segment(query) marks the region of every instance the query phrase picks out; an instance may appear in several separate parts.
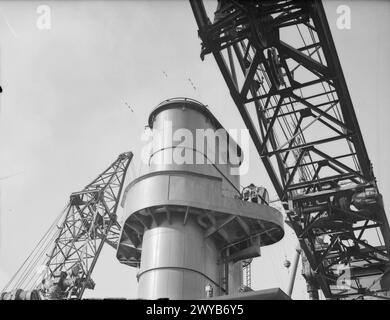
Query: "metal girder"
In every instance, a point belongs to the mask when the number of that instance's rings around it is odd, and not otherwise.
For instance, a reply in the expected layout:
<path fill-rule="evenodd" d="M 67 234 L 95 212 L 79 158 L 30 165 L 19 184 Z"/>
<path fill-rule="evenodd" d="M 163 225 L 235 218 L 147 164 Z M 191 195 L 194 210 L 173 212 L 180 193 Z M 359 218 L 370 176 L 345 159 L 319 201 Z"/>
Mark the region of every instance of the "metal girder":
<path fill-rule="evenodd" d="M 317 283 L 328 298 L 345 297 L 345 291 L 341 294 L 334 281 L 339 275 L 333 267 L 341 263 L 358 266 L 364 256 L 365 262 L 389 264 L 390 230 L 370 162 L 321 1 L 256 1 L 220 0 L 214 18 L 207 16 L 203 1 L 189 0 L 199 29 L 198 34 L 202 41 L 201 58 L 210 53 L 214 56 L 232 97 L 280 199 L 285 203 L 289 202 L 290 206 L 285 205 L 291 225 L 298 237 L 304 253 L 313 269 Z M 374 204 L 355 210 L 352 204 L 352 196 L 373 187 L 377 196 Z M 384 240 L 385 251 L 378 255 L 377 244 L 368 234 L 371 229 L 378 233 L 379 241 Z M 319 208 L 308 213 L 305 208 Z M 349 294 L 356 295 L 353 289 Z"/>
<path fill-rule="evenodd" d="M 126 174 L 128 168 L 133 156 L 131 152 L 122 154 L 102 173 L 82 190 L 71 195 L 66 215 L 60 227 L 60 231 L 58 236 L 55 240 L 55 244 L 49 256 L 46 265 L 48 266 L 51 277 L 58 271 L 69 271 L 73 266 L 78 265 L 81 267 L 81 280 L 72 290 L 69 299 L 81 299 L 90 279 L 91 274 L 94 268 L 104 244 L 105 243 L 116 249 L 120 234 L 121 228 L 117 220 L 116 213 Z"/>

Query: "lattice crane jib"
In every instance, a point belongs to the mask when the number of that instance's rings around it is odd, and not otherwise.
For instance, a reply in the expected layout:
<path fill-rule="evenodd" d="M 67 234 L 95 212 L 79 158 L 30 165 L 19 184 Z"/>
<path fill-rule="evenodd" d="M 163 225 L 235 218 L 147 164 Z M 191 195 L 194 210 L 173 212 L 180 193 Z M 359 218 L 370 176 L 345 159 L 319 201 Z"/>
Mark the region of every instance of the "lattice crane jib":
<path fill-rule="evenodd" d="M 49 229 L 18 271 L 3 290 L 1 298 L 6 300 L 63 299 L 81 299 L 85 289 L 93 289 L 95 284 L 91 278 L 91 275 L 105 242 L 116 250 L 121 228 L 117 219 L 117 211 L 127 171 L 133 156 L 132 152 L 121 153 L 111 165 L 81 191 L 72 193 L 68 204 L 63 212 L 59 216 Z M 40 267 L 44 267 L 44 271 L 36 272 Z"/>
<path fill-rule="evenodd" d="M 214 17 L 209 18 L 202 1 L 189 0 L 199 29 L 198 34 L 202 41 L 201 58 L 211 53 L 218 65 L 232 97 L 247 128 L 278 195 L 285 207 L 289 223 L 294 230 L 311 267 L 305 275 L 309 281 L 316 283 L 328 298 L 341 298 L 349 296 L 376 295 L 389 289 L 382 285 L 376 288 L 388 268 L 390 241 L 389 226 L 370 162 L 321 1 L 246 1 L 220 0 Z M 348 285 L 340 281 L 340 274 L 349 273 Z"/>
<path fill-rule="evenodd" d="M 74 290 L 70 293 L 70 297 L 76 298 L 80 298 L 87 287 L 94 286 L 90 277 L 103 246 L 105 242 L 116 249 L 119 237 L 120 229 L 116 214 L 124 181 L 128 167 L 134 155 L 130 152 L 121 154 L 111 165 L 92 182 L 79 192 L 72 193 L 69 204 L 66 216 L 60 228 L 60 233 L 55 242 L 55 245 L 47 263 L 51 275 L 53 275 L 60 270 L 68 272 L 77 264 L 80 268 L 80 278 L 84 280 L 74 287 Z"/>

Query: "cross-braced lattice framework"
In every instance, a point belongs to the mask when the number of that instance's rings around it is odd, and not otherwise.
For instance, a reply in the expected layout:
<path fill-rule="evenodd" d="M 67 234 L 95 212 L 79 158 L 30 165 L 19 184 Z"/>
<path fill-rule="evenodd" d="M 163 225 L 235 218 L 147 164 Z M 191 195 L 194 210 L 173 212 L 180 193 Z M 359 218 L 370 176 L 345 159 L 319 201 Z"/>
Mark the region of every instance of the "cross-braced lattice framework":
<path fill-rule="evenodd" d="M 251 288 L 251 269 L 252 259 L 249 259 L 242 261 L 243 279 L 243 286 L 246 287 Z"/>
<path fill-rule="evenodd" d="M 376 295 L 371 285 L 363 284 L 368 274 L 352 277 L 353 283 L 347 289 L 337 283 L 340 273 L 340 264 L 345 264 L 355 270 L 371 270 L 370 276 L 383 273 L 389 260 L 390 241 L 388 224 L 374 176 L 322 4 L 320 1 L 243 1 L 231 0 L 219 1 L 213 22 L 209 19 L 202 1 L 190 0 L 202 43 L 201 58 L 210 53 L 214 56 L 234 101 L 270 177 L 279 197 L 285 204 L 289 221 L 296 234 L 311 266 L 313 277 L 326 296 L 336 298 L 352 295 Z M 359 207 L 358 192 L 371 192 L 371 199 Z M 370 233 L 373 229 L 377 232 L 380 243 L 374 242 Z"/>
<path fill-rule="evenodd" d="M 81 277 L 82 281 L 74 287 L 69 298 L 80 299 L 89 281 L 92 272 L 105 242 L 116 249 L 119 238 L 121 228 L 117 220 L 116 213 L 127 170 L 133 156 L 132 152 L 124 153 L 93 181 L 82 190 L 71 195 L 67 213 L 60 227 L 60 233 L 55 241 L 55 245 L 49 257 L 47 264 L 51 275 L 55 274 L 58 271 L 69 271 L 73 266 L 78 265 L 82 267 Z"/>

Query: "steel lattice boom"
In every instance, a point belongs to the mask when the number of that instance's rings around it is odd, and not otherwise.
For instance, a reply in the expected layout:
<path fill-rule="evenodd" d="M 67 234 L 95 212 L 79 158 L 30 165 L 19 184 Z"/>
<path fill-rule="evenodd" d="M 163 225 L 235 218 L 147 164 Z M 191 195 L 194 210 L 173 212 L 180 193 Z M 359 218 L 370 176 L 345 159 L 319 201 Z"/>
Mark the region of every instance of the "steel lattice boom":
<path fill-rule="evenodd" d="M 72 297 L 77 298 L 81 298 L 100 253 L 105 242 L 116 249 L 120 232 L 120 226 L 117 220 L 116 213 L 127 169 L 133 156 L 132 153 L 124 153 L 92 182 L 79 192 L 73 193 L 70 197 L 70 205 L 65 219 L 61 227 L 59 236 L 56 240 L 56 244 L 50 256 L 47 265 L 53 275 L 58 270 L 68 271 L 76 264 L 81 265 L 82 269 L 82 274 L 81 278 L 85 280 L 75 287 L 72 293 Z"/>
<path fill-rule="evenodd" d="M 290 225 L 294 229 L 311 268 L 304 274 L 311 285 L 321 288 L 327 298 L 339 298 L 347 296 L 378 295 L 384 288 L 373 289 L 377 283 L 375 276 L 382 277 L 389 261 L 390 236 L 388 223 L 371 165 L 321 1 L 250 1 L 220 0 L 213 20 L 208 17 L 202 1 L 190 0 L 202 43 L 201 58 L 210 53 L 214 56 L 234 101 L 270 177 L 278 196 L 284 204 Z M 339 284 L 341 266 L 348 269 L 350 274 L 348 287 Z"/>
<path fill-rule="evenodd" d="M 72 193 L 68 204 L 64 212 L 48 231 L 26 261 L 3 291 L 1 299 L 57 299 L 81 299 L 86 288 L 93 289 L 94 285 L 91 275 L 105 242 L 116 249 L 120 233 L 120 227 L 116 214 L 127 170 L 134 154 L 130 152 L 122 154 L 103 172 L 80 192 Z M 45 264 L 45 273 L 40 276 L 35 274 L 35 267 Z M 58 283 L 60 276 L 64 277 Z"/>

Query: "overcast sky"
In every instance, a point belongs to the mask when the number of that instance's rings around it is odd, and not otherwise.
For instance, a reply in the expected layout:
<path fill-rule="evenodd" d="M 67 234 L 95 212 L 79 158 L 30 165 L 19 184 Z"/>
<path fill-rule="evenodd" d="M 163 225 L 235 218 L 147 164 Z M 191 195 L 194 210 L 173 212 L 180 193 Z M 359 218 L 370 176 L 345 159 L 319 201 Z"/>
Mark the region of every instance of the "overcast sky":
<path fill-rule="evenodd" d="M 0 81 L 4 91 L 1 95 L 0 158 L 0 176 L 15 175 L 2 181 L 0 232 L 1 239 L 0 288 L 16 270 L 67 202 L 70 193 L 81 189 L 122 152 L 132 150 L 136 156 L 128 175 L 129 181 L 140 174 L 139 156 L 141 137 L 149 112 L 161 101 L 178 95 L 193 98 L 205 103 L 226 128 L 244 128 L 215 61 L 209 55 L 203 63 L 199 57 L 200 41 L 197 36 L 197 27 L 188 1 L 168 1 L 0 1 Z M 388 138 L 390 133 L 388 103 L 390 76 L 389 59 L 390 1 L 325 1 L 325 8 L 364 138 L 387 209 L 390 201 L 390 183 Z M 103 252 L 94 273 L 96 289 L 87 293 L 85 297 L 136 297 L 136 270 L 118 263 L 114 251 L 108 247 Z M 289 275 L 283 264 L 286 255 L 291 261 L 296 240 L 287 228 L 286 238 L 279 243 L 263 250 L 261 258 L 257 258 L 252 268 L 253 289 L 272 287 L 286 288 Z M 242 185 L 253 183 L 270 188 L 271 198 L 275 195 L 268 176 L 251 145 L 249 174 L 242 177 Z M 337 30 L 336 25 L 336 7 L 341 4 L 348 4 L 352 11 L 352 30 Z M 41 30 L 36 27 L 38 5 L 47 4 L 51 8 L 52 26 L 50 30 Z M 305 285 L 299 275 L 294 298 L 306 298 Z M 214 1 L 207 1 L 207 7 L 214 8 Z M 128 109 L 125 102 L 132 106 L 134 113 Z M 194 82 L 195 90 L 187 78 Z"/>

